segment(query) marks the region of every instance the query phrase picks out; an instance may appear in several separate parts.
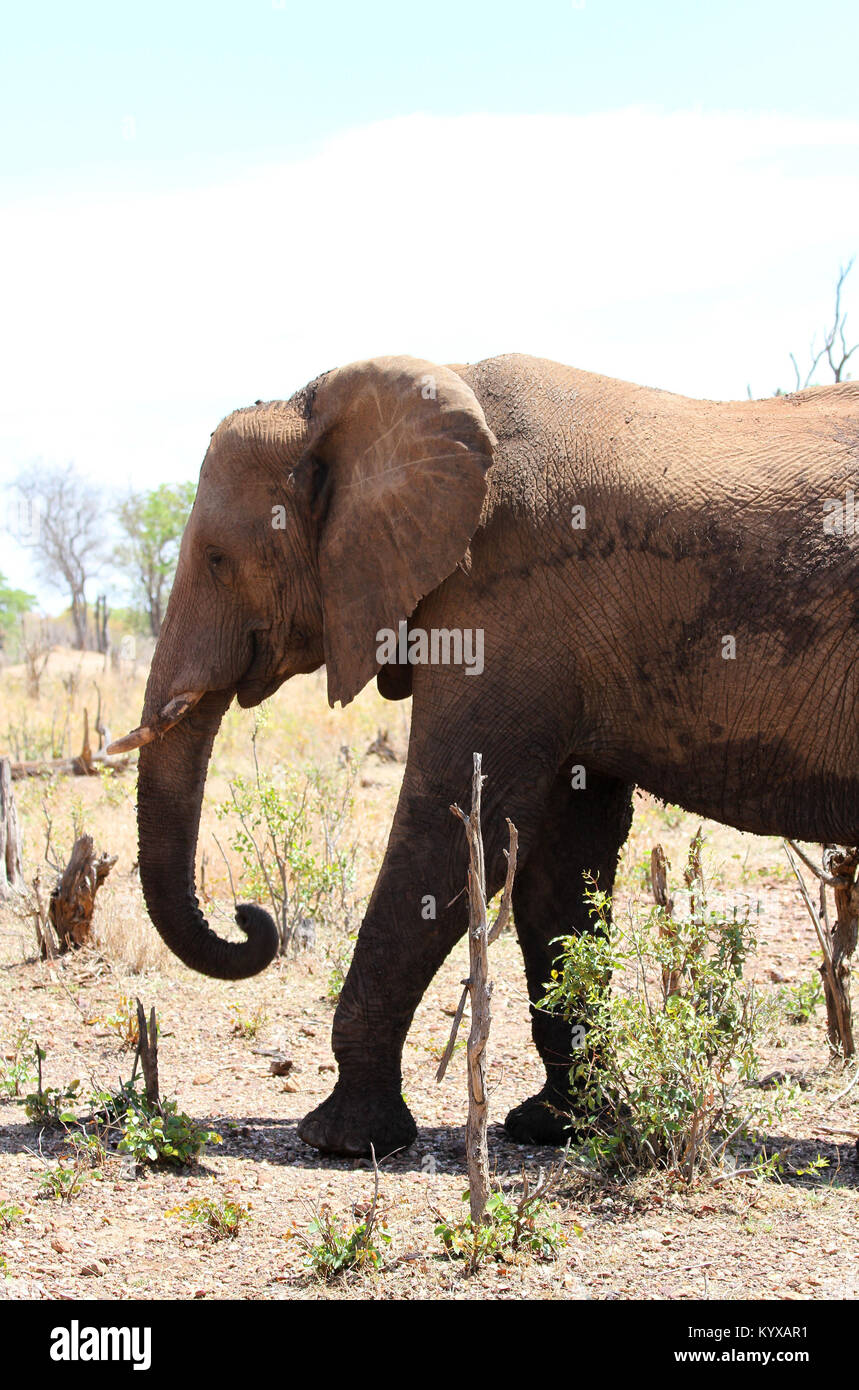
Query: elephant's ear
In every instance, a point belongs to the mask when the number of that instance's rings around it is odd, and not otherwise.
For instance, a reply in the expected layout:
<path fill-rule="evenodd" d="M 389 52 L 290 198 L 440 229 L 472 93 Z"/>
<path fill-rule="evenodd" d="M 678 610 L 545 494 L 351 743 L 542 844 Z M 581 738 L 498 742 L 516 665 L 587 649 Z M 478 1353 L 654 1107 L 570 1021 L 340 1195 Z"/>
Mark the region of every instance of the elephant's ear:
<path fill-rule="evenodd" d="M 348 704 L 379 669 L 376 653 L 382 629 L 393 629 L 412 613 L 420 599 L 440 584 L 464 556 L 480 518 L 495 441 L 475 394 L 452 370 L 410 357 L 387 357 L 360 362 L 329 373 L 318 386 L 313 405 L 312 454 L 327 470 L 319 549 L 329 704 Z"/>

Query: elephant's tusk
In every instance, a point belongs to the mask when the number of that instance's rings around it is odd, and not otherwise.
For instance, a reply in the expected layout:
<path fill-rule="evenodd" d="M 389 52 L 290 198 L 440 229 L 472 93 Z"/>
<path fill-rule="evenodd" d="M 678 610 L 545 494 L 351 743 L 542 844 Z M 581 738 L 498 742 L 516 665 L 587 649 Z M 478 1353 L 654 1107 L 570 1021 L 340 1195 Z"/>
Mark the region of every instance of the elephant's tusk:
<path fill-rule="evenodd" d="M 140 726 L 121 738 L 111 742 L 106 751 L 110 756 L 129 752 L 146 744 L 153 740 L 156 735 L 152 729 L 146 726 Z"/>
<path fill-rule="evenodd" d="M 170 700 L 162 709 L 156 720 L 150 724 L 138 727 L 123 737 L 112 742 L 107 749 L 108 754 L 112 755 L 125 753 L 146 745 L 179 723 L 204 695 L 205 691 L 183 692 Z"/>

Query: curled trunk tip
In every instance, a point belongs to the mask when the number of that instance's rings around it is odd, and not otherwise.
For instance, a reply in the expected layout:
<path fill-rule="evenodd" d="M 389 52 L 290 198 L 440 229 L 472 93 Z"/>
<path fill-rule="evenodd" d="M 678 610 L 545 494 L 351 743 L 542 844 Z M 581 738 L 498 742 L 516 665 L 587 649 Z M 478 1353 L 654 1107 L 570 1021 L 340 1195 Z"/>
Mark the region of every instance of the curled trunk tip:
<path fill-rule="evenodd" d="M 271 916 L 256 903 L 237 906 L 235 920 L 248 939 L 243 942 L 228 942 L 213 932 L 199 908 L 195 890 L 194 869 L 203 793 L 212 745 L 222 717 L 231 700 L 233 691 L 218 691 L 198 697 L 195 709 L 172 731 L 169 739 L 152 741 L 141 747 L 138 791 L 139 863 L 143 892 L 150 918 L 167 945 L 186 965 L 210 977 L 231 980 L 247 978 L 267 968 L 279 950 L 279 933 Z M 175 701 L 164 709 L 176 714 Z"/>

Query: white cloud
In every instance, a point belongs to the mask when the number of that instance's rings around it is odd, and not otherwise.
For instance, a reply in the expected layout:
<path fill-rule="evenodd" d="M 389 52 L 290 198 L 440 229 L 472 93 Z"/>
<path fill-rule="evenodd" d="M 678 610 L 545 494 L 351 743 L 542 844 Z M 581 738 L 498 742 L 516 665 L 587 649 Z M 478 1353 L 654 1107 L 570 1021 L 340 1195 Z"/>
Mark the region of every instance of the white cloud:
<path fill-rule="evenodd" d="M 110 484 L 142 483 L 195 474 L 211 430 L 225 411 L 259 397 L 285 396 L 319 371 L 368 354 L 405 351 L 439 360 L 471 360 L 502 351 L 525 351 L 692 394 L 734 396 L 791 384 L 788 350 L 802 350 L 829 310 L 835 272 L 859 240 L 859 123 L 808 121 L 775 115 L 627 110 L 576 117 L 519 116 L 407 117 L 344 133 L 303 162 L 258 170 L 232 185 L 145 197 L 53 198 L 7 207 L 2 212 L 1 470 L 9 477 L 35 458 L 76 462 Z"/>

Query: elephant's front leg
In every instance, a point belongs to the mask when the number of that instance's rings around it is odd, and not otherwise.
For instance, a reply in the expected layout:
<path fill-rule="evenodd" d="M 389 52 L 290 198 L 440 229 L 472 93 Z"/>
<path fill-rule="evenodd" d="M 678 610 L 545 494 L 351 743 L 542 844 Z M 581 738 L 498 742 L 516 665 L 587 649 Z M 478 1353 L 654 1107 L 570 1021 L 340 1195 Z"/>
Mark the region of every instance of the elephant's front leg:
<path fill-rule="evenodd" d="M 519 1143 L 565 1144 L 571 1136 L 569 1114 L 577 1109 L 577 1098 L 569 1079 L 577 1042 L 572 1029 L 583 1027 L 586 1047 L 587 1018 L 570 1021 L 535 1007 L 544 994 L 559 947 L 554 938 L 594 930 L 584 898 L 586 872 L 598 879 L 600 890 L 612 893 L 619 850 L 627 838 L 632 818 L 632 787 L 612 778 L 586 772 L 584 785 L 573 786 L 566 766 L 553 783 L 531 853 L 514 883 L 513 902 L 515 923 L 524 955 L 531 1008 L 533 1037 L 546 1069 L 546 1083 L 539 1093 L 511 1111 L 504 1124 L 509 1135 Z"/>
<path fill-rule="evenodd" d="M 421 770 L 421 756 L 410 760 L 383 866 L 358 937 L 354 955 L 335 1015 L 332 1042 L 340 1074 L 333 1094 L 300 1123 L 299 1136 L 320 1150 L 355 1156 L 369 1153 L 371 1143 L 378 1157 L 410 1144 L 416 1136 L 415 1123 L 401 1096 L 401 1052 L 414 1012 L 429 983 L 467 927 L 467 843 L 460 824 L 450 813 L 451 802 L 470 805 L 471 746 L 481 751 L 487 781 L 483 795 L 483 827 L 488 894 L 501 888 L 506 870 L 507 814 L 519 829 L 520 852 L 525 853 L 552 775 L 547 769 L 544 780 L 533 761 L 526 791 L 507 772 L 508 750 L 495 757 L 478 733 L 452 752 L 448 741 L 448 767 L 458 772 Z"/>
<path fill-rule="evenodd" d="M 332 1042 L 340 1073 L 332 1096 L 300 1123 L 299 1136 L 322 1151 L 365 1156 L 373 1145 L 377 1158 L 410 1144 L 416 1136 L 416 1125 L 401 1095 L 401 1053 L 413 1013 L 432 978 L 466 927 L 462 899 L 446 908 L 453 895 L 443 862 L 430 863 L 424 851 L 427 843 L 410 834 L 399 835 L 396 821 L 392 841 L 358 936 L 353 958 L 335 1013 Z"/>

